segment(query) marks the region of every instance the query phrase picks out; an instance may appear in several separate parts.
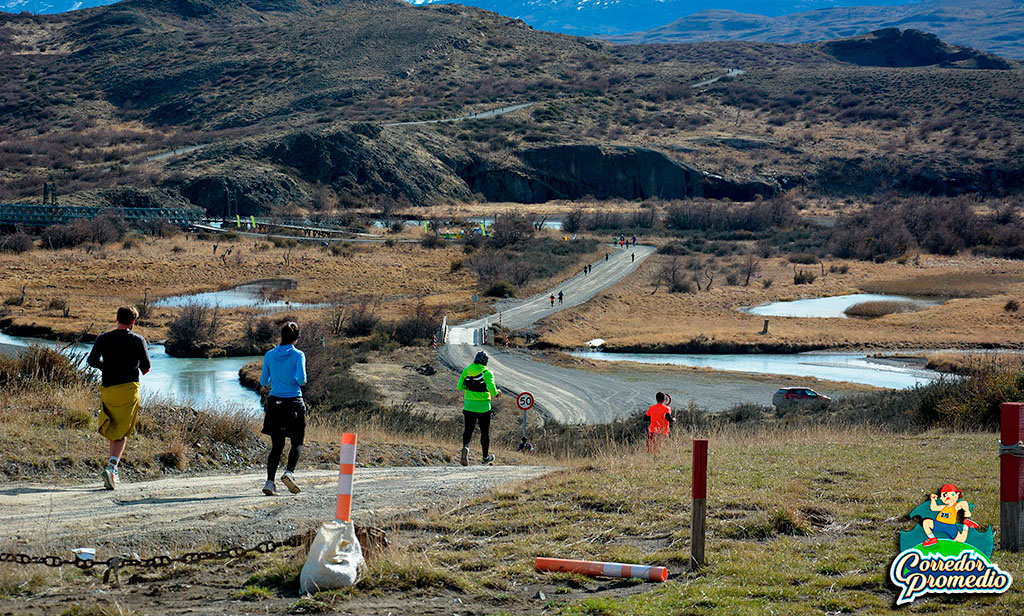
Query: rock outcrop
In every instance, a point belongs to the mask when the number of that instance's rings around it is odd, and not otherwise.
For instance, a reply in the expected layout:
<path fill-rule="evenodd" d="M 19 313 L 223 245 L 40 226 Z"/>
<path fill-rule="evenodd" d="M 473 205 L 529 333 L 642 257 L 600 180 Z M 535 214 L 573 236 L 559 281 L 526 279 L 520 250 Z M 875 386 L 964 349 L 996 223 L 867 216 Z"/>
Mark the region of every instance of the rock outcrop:
<path fill-rule="evenodd" d="M 943 42 L 934 34 L 910 29 L 901 31 L 897 28 L 885 28 L 866 35 L 827 42 L 822 44 L 826 52 L 841 61 L 864 66 L 899 67 L 931 66 L 936 65 L 945 67 L 1008 70 L 1012 66 L 1005 59 L 969 48 L 956 47 Z"/>
<path fill-rule="evenodd" d="M 517 164 L 499 164 L 489 161 L 475 160 L 457 171 L 471 189 L 491 201 L 505 201 L 535 203 L 556 199 L 576 199 L 587 197 L 599 199 L 620 198 L 632 200 L 653 198 L 668 199 L 682 199 L 705 196 L 745 201 L 776 194 L 778 187 L 763 181 L 735 181 L 709 174 L 651 149 L 620 146 L 578 145 L 561 145 L 525 150 L 517 153 Z"/>

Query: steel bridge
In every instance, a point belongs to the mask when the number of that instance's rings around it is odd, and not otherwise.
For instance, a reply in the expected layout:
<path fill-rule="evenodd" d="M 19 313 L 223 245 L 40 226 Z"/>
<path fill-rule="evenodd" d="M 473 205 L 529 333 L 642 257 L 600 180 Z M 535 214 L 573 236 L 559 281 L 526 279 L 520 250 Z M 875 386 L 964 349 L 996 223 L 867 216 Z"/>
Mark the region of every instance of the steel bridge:
<path fill-rule="evenodd" d="M 84 206 L 0 204 L 0 226 L 15 226 L 42 227 L 58 224 L 64 224 L 80 218 L 93 218 L 106 213 L 112 213 L 121 217 L 130 222 L 151 219 L 160 219 L 182 227 L 188 227 L 203 222 L 206 213 L 198 208 L 109 208 Z"/>

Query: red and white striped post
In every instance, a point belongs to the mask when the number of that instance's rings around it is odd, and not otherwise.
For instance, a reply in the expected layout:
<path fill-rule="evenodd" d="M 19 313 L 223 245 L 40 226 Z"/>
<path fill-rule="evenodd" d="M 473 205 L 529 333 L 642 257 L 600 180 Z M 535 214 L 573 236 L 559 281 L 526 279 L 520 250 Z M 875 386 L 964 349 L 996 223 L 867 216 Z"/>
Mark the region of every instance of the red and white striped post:
<path fill-rule="evenodd" d="M 668 577 L 668 572 L 666 567 L 607 562 L 574 560 L 538 557 L 535 561 L 535 569 L 539 571 L 579 573 L 585 575 L 624 578 L 635 578 L 660 582 L 665 582 Z"/>
<path fill-rule="evenodd" d="M 705 562 L 706 507 L 707 487 L 708 451 L 708 441 L 704 439 L 693 439 L 692 477 L 691 545 L 691 559 L 690 564 L 691 570 L 696 570 L 704 566 Z"/>
<path fill-rule="evenodd" d="M 1024 476 L 1024 445 L 1021 444 L 1024 439 L 1024 403 L 1008 402 L 1001 404 L 1000 462 L 1000 549 L 1017 552 L 1024 550 Z"/>
<path fill-rule="evenodd" d="M 342 438 L 335 519 L 340 521 L 351 522 L 353 476 L 356 456 L 357 435 L 352 433 L 343 433 Z"/>

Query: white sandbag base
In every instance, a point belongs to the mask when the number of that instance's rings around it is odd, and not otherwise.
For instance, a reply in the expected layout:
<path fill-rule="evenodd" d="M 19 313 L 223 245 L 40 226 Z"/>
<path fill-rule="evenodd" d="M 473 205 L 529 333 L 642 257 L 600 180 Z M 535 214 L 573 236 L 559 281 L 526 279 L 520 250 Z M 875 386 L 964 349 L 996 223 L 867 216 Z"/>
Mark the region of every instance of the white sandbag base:
<path fill-rule="evenodd" d="M 365 567 L 365 562 L 360 545 L 356 537 L 353 523 L 334 520 L 322 524 L 311 547 L 300 575 L 300 593 L 305 594 L 353 586 L 357 582 L 361 569 Z"/>

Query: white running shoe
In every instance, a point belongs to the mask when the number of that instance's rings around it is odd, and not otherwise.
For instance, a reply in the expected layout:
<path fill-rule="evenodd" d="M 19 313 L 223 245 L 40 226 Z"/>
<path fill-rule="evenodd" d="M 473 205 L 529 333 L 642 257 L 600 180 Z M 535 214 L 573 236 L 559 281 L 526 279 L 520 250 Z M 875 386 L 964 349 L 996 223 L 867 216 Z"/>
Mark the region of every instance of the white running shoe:
<path fill-rule="evenodd" d="M 469 448 L 464 446 L 461 451 L 460 458 L 460 462 L 462 466 L 468 466 Z"/>
<path fill-rule="evenodd" d="M 105 489 L 110 490 L 114 490 L 119 480 L 118 471 L 115 467 L 109 466 L 102 471 L 101 476 L 102 477 Z"/>
<path fill-rule="evenodd" d="M 281 480 L 292 494 L 298 494 L 301 490 L 294 480 L 293 475 L 291 471 L 287 471 L 282 475 Z"/>
<path fill-rule="evenodd" d="M 262 490 L 265 495 L 270 496 L 274 496 L 276 493 L 276 488 L 275 483 L 271 480 L 267 480 Z"/>
<path fill-rule="evenodd" d="M 495 457 L 494 454 L 489 454 L 482 459 L 482 464 L 485 465 L 491 465 L 495 461 Z"/>

